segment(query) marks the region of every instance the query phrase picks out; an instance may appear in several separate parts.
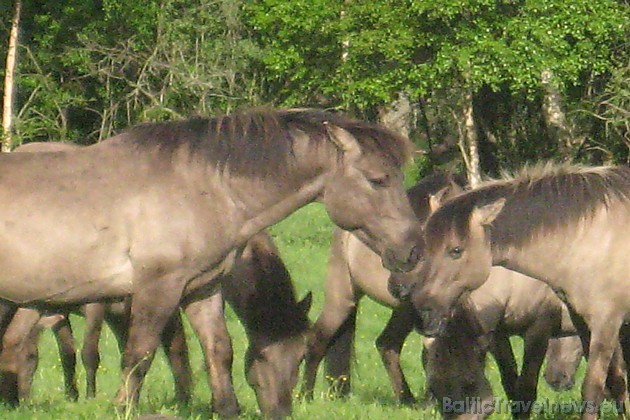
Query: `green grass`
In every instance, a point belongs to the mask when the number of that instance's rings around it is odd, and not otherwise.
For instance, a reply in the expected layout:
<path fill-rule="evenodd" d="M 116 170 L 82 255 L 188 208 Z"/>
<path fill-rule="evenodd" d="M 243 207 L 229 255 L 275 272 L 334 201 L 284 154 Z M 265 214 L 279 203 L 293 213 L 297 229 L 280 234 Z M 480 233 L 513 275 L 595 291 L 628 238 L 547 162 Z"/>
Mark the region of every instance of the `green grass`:
<path fill-rule="evenodd" d="M 365 298 L 360 305 L 353 377 L 353 395 L 345 401 L 327 399 L 327 386 L 320 372 L 313 402 L 295 401 L 294 408 L 294 419 L 372 419 L 377 418 L 400 419 L 431 419 L 439 417 L 435 409 L 403 408 L 397 406 L 386 374 L 374 345 L 374 341 L 384 326 L 389 314 L 388 310 Z M 105 328 L 101 344 L 102 360 L 98 378 L 98 394 L 96 399 L 88 401 L 84 398 L 85 378 L 82 366 L 78 368 L 79 384 L 82 396 L 77 403 L 68 402 L 64 399 L 62 373 L 56 346 L 50 331 L 44 331 L 40 345 L 40 362 L 34 383 L 32 399 L 17 409 L 0 407 L 0 419 L 121 419 L 127 417 L 115 411 L 111 403 L 120 381 L 119 356 L 114 336 Z M 310 290 L 315 297 L 310 319 L 315 320 L 323 304 L 323 288 L 330 240 L 333 227 L 320 205 L 309 205 L 273 228 L 272 233 L 296 284 L 300 297 Z M 175 404 L 171 374 L 162 353 L 158 353 L 145 382 L 139 406 L 135 414 L 157 413 L 178 415 L 185 418 L 208 419 L 210 395 L 200 349 L 197 340 L 189 334 L 195 385 L 194 403 L 191 407 L 181 408 Z M 247 345 L 243 330 L 234 314 L 228 309 L 227 316 L 229 328 L 233 338 L 235 354 L 234 377 L 236 391 L 243 410 L 243 418 L 256 418 L 258 411 L 253 391 L 246 384 L 243 374 L 243 356 Z M 424 394 L 424 375 L 420 364 L 421 342 L 418 334 L 413 334 L 403 348 L 402 364 L 414 393 L 420 396 Z M 559 401 L 566 402 L 579 399 L 579 389 L 560 394 L 551 391 L 542 380 L 539 386 L 539 400 Z M 506 398 L 500 386 L 497 367 L 492 360 L 486 368 L 497 397 Z M 83 339 L 83 320 L 75 316 L 72 320 L 78 344 Z M 517 355 L 522 354 L 520 339 L 514 339 Z M 505 419 L 511 418 L 506 414 L 495 414 L 492 418 Z M 535 416 L 535 418 L 559 418 L 550 414 Z"/>

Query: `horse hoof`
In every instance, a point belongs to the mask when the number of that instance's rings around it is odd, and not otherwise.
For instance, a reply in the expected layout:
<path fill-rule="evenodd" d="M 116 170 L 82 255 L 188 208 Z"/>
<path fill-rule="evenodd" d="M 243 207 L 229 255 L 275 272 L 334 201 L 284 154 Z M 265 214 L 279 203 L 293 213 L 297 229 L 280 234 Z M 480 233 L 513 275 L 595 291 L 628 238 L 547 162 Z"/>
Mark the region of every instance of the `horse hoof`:
<path fill-rule="evenodd" d="M 234 418 L 239 416 L 241 411 L 240 407 L 237 402 L 229 402 L 231 403 L 219 404 L 213 403 L 212 408 L 212 412 L 217 414 L 221 418 Z"/>

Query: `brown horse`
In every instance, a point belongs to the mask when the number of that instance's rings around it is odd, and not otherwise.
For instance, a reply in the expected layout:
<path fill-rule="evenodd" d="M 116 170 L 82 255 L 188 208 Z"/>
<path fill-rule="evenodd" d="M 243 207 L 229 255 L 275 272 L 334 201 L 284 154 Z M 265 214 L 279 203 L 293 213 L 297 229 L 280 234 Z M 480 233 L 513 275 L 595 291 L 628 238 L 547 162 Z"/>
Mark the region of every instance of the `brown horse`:
<path fill-rule="evenodd" d="M 406 271 L 416 266 L 416 220 L 404 194 L 401 166 L 409 155 L 410 142 L 380 127 L 318 110 L 290 110 L 286 111 L 257 111 L 207 119 L 195 119 L 138 126 L 96 145 L 60 152 L 0 154 L 0 203 L 0 298 L 19 306 L 47 307 L 131 297 L 131 321 L 123 361 L 123 383 L 116 399 L 118 403 L 135 402 L 163 330 L 183 300 L 186 313 L 200 315 L 204 300 L 216 299 L 217 276 L 228 271 L 246 243 L 253 235 L 311 201 L 322 201 L 335 224 L 353 231 L 383 256 L 383 263 L 391 268 Z M 6 371 L 4 376 L 15 377 L 16 372 Z"/>
<path fill-rule="evenodd" d="M 291 412 L 291 395 L 297 379 L 298 368 L 306 350 L 306 335 L 309 325 L 307 315 L 311 301 L 310 293 L 300 303 L 296 300 L 292 281 L 269 235 L 261 233 L 252 238 L 232 270 L 222 281 L 222 292 L 243 324 L 249 341 L 245 364 L 248 381 L 255 391 L 262 413 L 268 417 L 277 418 L 283 417 Z M 93 397 L 96 391 L 96 373 L 99 362 L 98 344 L 103 321 L 107 322 L 116 336 L 120 351 L 124 349 L 129 320 L 128 305 L 96 303 L 85 305 L 82 309 L 86 322 L 82 355 L 87 377 L 87 397 Z M 183 329 L 180 322 L 172 332 L 177 335 L 181 351 L 175 351 L 172 345 L 163 346 L 173 372 L 178 400 L 186 402 L 190 399 L 191 377 Z M 37 326 L 30 334 L 22 328 L 22 335 L 27 337 L 22 348 L 23 362 L 20 375 L 20 397 L 24 399 L 28 395 L 37 363 L 37 334 L 42 326 Z M 76 393 L 76 382 L 74 378 L 74 364 L 67 361 L 75 358 L 72 334 L 58 335 L 70 326 L 66 317 L 62 317 L 52 328 L 65 351 L 60 351 L 67 389 L 73 384 Z M 206 326 L 206 336 L 211 337 L 218 335 L 226 340 L 222 330 L 214 332 L 216 321 Z M 18 323 L 24 311 L 37 311 L 20 309 L 11 323 Z M 217 382 L 229 381 L 231 390 L 231 376 Z M 212 364 L 225 363 L 219 357 Z M 228 369 L 231 373 L 231 354 Z"/>
<path fill-rule="evenodd" d="M 622 324 L 630 318 L 630 294 L 627 287 L 630 262 L 627 252 L 630 239 L 630 167 L 586 168 L 548 165 L 534 170 L 526 170 L 515 178 L 490 183 L 475 190 L 449 200 L 430 217 L 425 227 L 423 250 L 425 258 L 420 268 L 420 275 L 406 287 L 410 289 L 410 299 L 422 318 L 424 332 L 434 335 L 441 332 L 452 310 L 463 295 L 479 287 L 486 281 L 492 265 L 500 265 L 544 281 L 568 304 L 584 345 L 588 348 L 588 367 L 582 388 L 583 418 L 597 417 L 607 380 L 612 394 L 621 406 L 628 401 L 622 351 L 619 345 L 619 332 Z"/>

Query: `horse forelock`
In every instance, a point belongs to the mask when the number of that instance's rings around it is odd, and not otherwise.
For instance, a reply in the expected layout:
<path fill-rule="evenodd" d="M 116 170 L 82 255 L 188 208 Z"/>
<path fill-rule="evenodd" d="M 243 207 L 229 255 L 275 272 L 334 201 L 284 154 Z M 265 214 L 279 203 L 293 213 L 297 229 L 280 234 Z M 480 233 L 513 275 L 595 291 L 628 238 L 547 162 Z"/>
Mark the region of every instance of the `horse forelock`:
<path fill-rule="evenodd" d="M 138 147 L 146 149 L 158 149 L 167 160 L 177 150 L 185 146 L 193 156 L 203 157 L 207 162 L 221 169 L 228 169 L 231 173 L 255 177 L 275 177 L 287 174 L 294 159 L 293 141 L 300 132 L 306 134 L 309 139 L 309 145 L 314 151 L 322 147 L 335 147 L 330 140 L 326 124 L 333 124 L 347 130 L 355 137 L 361 148 L 363 153 L 374 154 L 384 157 L 400 168 L 411 156 L 411 143 L 405 138 L 377 125 L 353 119 L 323 110 L 311 109 L 298 109 L 276 110 L 259 108 L 253 110 L 210 118 L 194 118 L 186 120 L 142 124 L 126 131 L 124 136 Z"/>
<path fill-rule="evenodd" d="M 500 248 L 522 245 L 532 240 L 537 234 L 555 232 L 562 229 L 574 229 L 577 223 L 588 221 L 601 209 L 608 208 L 618 203 L 626 206 L 630 201 L 630 167 L 587 167 L 575 165 L 548 163 L 525 168 L 514 175 L 506 175 L 503 179 L 486 181 L 475 190 L 451 200 L 436 212 L 436 219 L 432 224 L 432 235 L 443 235 L 453 229 L 461 238 L 466 238 L 471 214 L 475 208 L 492 202 L 501 197 L 506 197 L 506 202 L 502 210 L 490 227 L 493 246 Z"/>

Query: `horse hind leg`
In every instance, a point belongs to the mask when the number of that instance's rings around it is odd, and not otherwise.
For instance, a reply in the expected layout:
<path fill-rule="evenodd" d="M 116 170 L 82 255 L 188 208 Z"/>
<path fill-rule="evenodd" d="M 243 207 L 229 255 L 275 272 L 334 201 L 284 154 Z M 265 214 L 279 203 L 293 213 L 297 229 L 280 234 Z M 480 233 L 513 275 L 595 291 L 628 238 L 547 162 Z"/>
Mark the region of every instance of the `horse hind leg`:
<path fill-rule="evenodd" d="M 19 363 L 18 384 L 18 397 L 21 402 L 30 398 L 34 376 L 38 366 L 39 357 L 38 344 L 41 329 L 35 324 L 32 329 L 27 334 L 22 343 L 19 355 L 20 359 Z"/>
<path fill-rule="evenodd" d="M 191 401 L 192 387 L 192 373 L 189 361 L 188 350 L 184 328 L 179 310 L 178 309 L 166 326 L 162 335 L 162 345 L 170 365 L 175 385 L 176 398 L 180 403 L 188 405 Z"/>
<path fill-rule="evenodd" d="M 376 345 L 391 382 L 395 394 L 401 404 L 408 405 L 415 404 L 416 401 L 411 391 L 400 364 L 400 354 L 405 340 L 411 332 L 413 328 L 413 314 L 412 309 L 405 307 L 399 307 L 393 311 L 392 315 L 385 328 L 376 341 Z"/>
<path fill-rule="evenodd" d="M 92 303 L 84 306 L 83 309 L 86 321 L 84 337 L 81 355 L 82 361 L 86 374 L 86 398 L 94 398 L 96 394 L 96 375 L 100 362 L 99 343 L 104 319 L 105 315 L 106 305 L 102 303 Z"/>
<path fill-rule="evenodd" d="M 56 323 L 52 327 L 57 343 L 64 373 L 65 393 L 69 400 L 76 401 L 79 395 L 76 378 L 76 350 L 74 338 L 70 322 L 69 323 L 68 314 L 64 314 L 64 316 Z"/>

